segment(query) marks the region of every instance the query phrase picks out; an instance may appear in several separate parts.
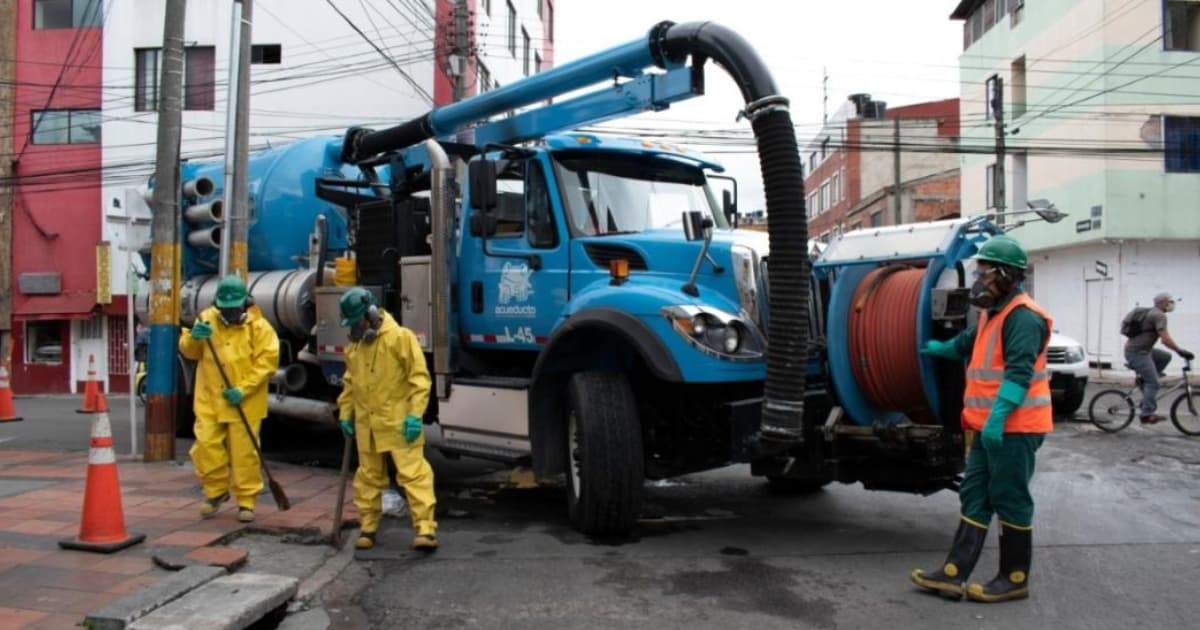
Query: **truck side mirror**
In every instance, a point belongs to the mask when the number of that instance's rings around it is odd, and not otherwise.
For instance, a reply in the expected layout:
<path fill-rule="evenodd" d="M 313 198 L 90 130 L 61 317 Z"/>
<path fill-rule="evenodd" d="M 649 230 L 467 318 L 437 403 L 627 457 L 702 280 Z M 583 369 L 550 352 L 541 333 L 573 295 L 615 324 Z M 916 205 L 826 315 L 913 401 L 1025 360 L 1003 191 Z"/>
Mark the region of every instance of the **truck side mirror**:
<path fill-rule="evenodd" d="M 495 161 L 483 159 L 479 159 L 470 163 L 468 167 L 469 192 L 470 196 L 470 207 L 480 210 L 487 211 L 497 206 L 497 171 Z"/>
<path fill-rule="evenodd" d="M 681 214 L 686 240 L 691 241 L 702 240 L 706 238 L 706 229 L 712 228 L 712 220 L 700 211 L 688 211 Z"/>
<path fill-rule="evenodd" d="M 726 189 L 722 191 L 723 212 L 727 220 L 732 227 L 736 228 L 738 224 L 737 202 L 731 190 Z"/>

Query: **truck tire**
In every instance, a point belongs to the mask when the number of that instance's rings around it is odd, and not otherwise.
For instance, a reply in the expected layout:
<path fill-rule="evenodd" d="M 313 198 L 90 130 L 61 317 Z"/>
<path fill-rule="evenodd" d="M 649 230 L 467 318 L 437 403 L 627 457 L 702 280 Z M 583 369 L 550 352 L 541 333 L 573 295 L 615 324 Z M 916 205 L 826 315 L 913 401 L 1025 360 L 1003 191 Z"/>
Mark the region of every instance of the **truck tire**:
<path fill-rule="evenodd" d="M 1073 419 L 1077 410 L 1079 409 L 1084 401 L 1086 386 L 1078 384 L 1078 381 L 1074 381 L 1066 387 L 1057 405 L 1053 407 L 1053 415 L 1060 418 Z"/>
<path fill-rule="evenodd" d="M 644 466 L 641 430 L 636 403 L 631 387 L 623 374 L 603 372 L 584 372 L 572 375 L 568 387 L 568 411 L 566 440 L 568 516 L 573 527 L 588 536 L 624 536 L 632 532 L 641 508 L 644 477 Z"/>

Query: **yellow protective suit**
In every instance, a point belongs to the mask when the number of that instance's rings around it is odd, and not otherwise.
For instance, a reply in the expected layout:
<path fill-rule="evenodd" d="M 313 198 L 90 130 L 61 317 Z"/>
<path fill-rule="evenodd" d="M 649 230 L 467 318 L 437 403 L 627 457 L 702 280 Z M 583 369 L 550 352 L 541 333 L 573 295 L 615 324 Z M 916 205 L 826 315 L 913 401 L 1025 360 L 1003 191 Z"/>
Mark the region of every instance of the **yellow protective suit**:
<path fill-rule="evenodd" d="M 377 532 L 382 506 L 382 492 L 387 486 L 385 455 L 391 457 L 397 469 L 397 482 L 405 491 L 414 529 L 417 535 L 435 535 L 437 526 L 434 516 L 435 499 L 433 471 L 424 456 L 424 433 L 410 444 L 404 440 L 403 425 L 407 415 L 423 417 L 428 402 L 431 380 L 419 342 L 411 331 L 400 326 L 390 314 L 381 311 L 382 321 L 377 338 L 370 342 L 350 343 L 345 354 L 346 369 L 338 402 L 341 419 L 353 419 L 359 462 L 354 481 L 354 500 L 359 512 L 362 532 Z"/>
<path fill-rule="evenodd" d="M 236 499 L 239 507 L 253 510 L 263 486 L 259 459 L 234 406 L 230 405 L 222 394 L 226 388 L 206 341 L 193 339 L 185 327 L 179 341 L 180 354 L 197 362 L 194 391 L 195 441 L 190 451 L 196 474 L 200 481 L 206 498 L 214 499 L 229 491 Z M 279 343 L 276 333 L 257 307 L 250 306 L 244 324 L 230 326 L 223 323 L 216 308 L 211 306 L 199 315 L 213 327 L 212 340 L 231 384 L 241 389 L 243 394 L 241 405 L 257 441 L 260 426 L 267 413 L 268 380 L 278 367 Z"/>

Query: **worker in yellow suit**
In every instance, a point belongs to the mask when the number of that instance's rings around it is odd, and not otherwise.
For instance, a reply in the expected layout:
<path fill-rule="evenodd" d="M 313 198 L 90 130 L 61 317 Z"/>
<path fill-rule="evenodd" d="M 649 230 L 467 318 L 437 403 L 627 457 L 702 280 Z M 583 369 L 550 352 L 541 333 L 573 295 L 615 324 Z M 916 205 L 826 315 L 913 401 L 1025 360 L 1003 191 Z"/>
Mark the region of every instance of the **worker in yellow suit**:
<path fill-rule="evenodd" d="M 267 382 L 278 366 L 279 342 L 275 331 L 248 297 L 246 285 L 239 276 L 229 275 L 219 282 L 214 305 L 202 311 L 190 329 L 184 329 L 178 346 L 182 355 L 197 362 L 194 391 L 195 441 L 190 451 L 196 474 L 202 485 L 205 498 L 200 507 L 201 518 L 213 517 L 232 493 L 237 501 L 239 522 L 253 522 L 257 496 L 263 487 L 257 453 L 236 409 L 241 406 L 257 441 L 262 420 L 267 414 Z M 232 386 L 227 388 L 216 363 L 218 358 Z M 213 357 L 207 339 L 212 340 L 219 356 Z"/>
<path fill-rule="evenodd" d="M 345 433 L 356 438 L 359 462 L 354 481 L 354 500 L 359 512 L 361 527 L 355 546 L 360 549 L 373 548 L 382 512 L 382 493 L 387 484 L 385 455 L 391 458 L 397 470 L 396 480 L 405 491 L 415 534 L 412 544 L 413 549 L 431 551 L 437 548 L 433 471 L 425 458 L 422 419 L 428 403 L 431 380 L 419 342 L 413 332 L 400 326 L 392 316 L 375 305 L 373 295 L 365 288 L 355 287 L 345 292 L 340 301 L 341 325 L 350 328 L 350 343 L 345 352 L 345 369 L 342 392 L 338 399 L 340 426 Z"/>

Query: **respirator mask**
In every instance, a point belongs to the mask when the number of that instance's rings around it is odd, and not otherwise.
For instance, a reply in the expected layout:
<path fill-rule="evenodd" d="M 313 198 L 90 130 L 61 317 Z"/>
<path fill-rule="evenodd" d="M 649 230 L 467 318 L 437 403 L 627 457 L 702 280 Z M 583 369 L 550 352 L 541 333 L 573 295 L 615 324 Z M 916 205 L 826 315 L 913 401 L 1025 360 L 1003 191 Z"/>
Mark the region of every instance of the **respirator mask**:
<path fill-rule="evenodd" d="M 243 324 L 246 320 L 247 316 L 246 308 L 243 304 L 242 306 L 222 308 L 218 308 L 221 320 L 226 325 L 234 326 Z"/>

